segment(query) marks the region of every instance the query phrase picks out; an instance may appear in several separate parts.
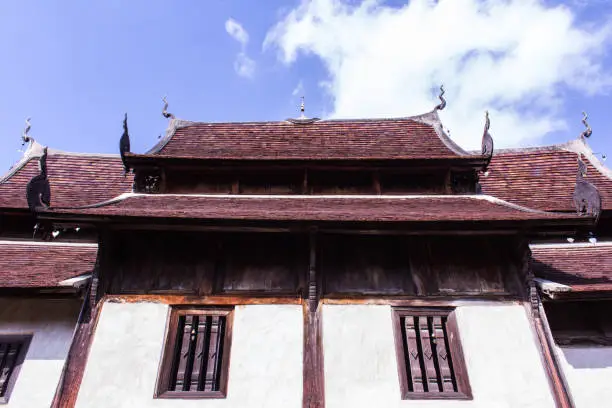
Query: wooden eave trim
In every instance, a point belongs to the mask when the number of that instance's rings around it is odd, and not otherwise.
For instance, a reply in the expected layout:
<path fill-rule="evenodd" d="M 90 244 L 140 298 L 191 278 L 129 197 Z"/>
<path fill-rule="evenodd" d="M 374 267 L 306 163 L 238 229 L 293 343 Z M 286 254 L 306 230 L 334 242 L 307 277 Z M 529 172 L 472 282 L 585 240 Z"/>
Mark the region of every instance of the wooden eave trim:
<path fill-rule="evenodd" d="M 279 169 L 293 168 L 298 169 L 310 168 L 323 169 L 336 169 L 340 168 L 353 169 L 380 169 L 407 168 L 446 169 L 450 168 L 464 170 L 470 168 L 479 169 L 486 168 L 490 159 L 482 156 L 465 156 L 434 158 L 418 158 L 382 159 L 378 158 L 340 159 L 279 159 L 275 160 L 269 159 L 220 159 L 185 157 L 177 157 L 154 155 L 145 155 L 126 153 L 126 159 L 129 166 L 136 169 L 158 167 L 189 169 L 250 169 L 254 168 Z"/>
<path fill-rule="evenodd" d="M 492 231 L 506 231 L 504 233 L 513 234 L 519 232 L 544 234 L 549 233 L 559 235 L 573 235 L 579 230 L 588 230 L 594 226 L 594 219 L 585 217 L 581 218 L 560 219 L 552 218 L 548 219 L 508 220 L 488 220 L 442 221 L 436 220 L 414 221 L 323 221 L 218 219 L 181 218 L 167 217 L 143 217 L 107 215 L 88 215 L 45 212 L 38 214 L 38 220 L 51 221 L 58 224 L 70 223 L 130 225 L 149 225 L 155 229 L 164 229 L 169 226 L 183 226 L 191 228 L 197 227 L 202 228 L 210 227 L 225 228 L 237 227 L 244 228 L 262 228 L 296 230 L 307 230 L 315 226 L 322 231 L 328 230 L 363 231 L 403 231 L 408 234 L 414 234 L 425 231 L 434 231 L 438 233 L 450 233 L 458 231 L 469 231 L 469 233 L 488 233 Z"/>

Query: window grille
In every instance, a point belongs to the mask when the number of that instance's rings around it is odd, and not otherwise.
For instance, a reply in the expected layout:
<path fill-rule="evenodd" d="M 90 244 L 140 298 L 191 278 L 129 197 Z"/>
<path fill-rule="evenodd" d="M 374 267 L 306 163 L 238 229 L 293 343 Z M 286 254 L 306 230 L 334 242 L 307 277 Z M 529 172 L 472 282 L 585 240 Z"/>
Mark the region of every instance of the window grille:
<path fill-rule="evenodd" d="M 400 386 L 403 399 L 432 399 L 436 398 L 463 399 L 471 399 L 471 394 L 455 321 L 452 309 L 416 309 L 394 308 L 394 324 L 400 381 Z"/>
<path fill-rule="evenodd" d="M 17 379 L 18 374 L 31 340 L 32 336 L 14 335 L 0 335 L 0 403 L 8 403 L 9 398 L 13 387 Z"/>
<path fill-rule="evenodd" d="M 164 398 L 224 398 L 226 394 L 227 375 L 229 360 L 229 351 L 231 331 L 231 310 L 225 309 L 184 309 L 174 308 L 171 313 L 167 335 L 167 341 L 158 382 L 157 397 Z"/>

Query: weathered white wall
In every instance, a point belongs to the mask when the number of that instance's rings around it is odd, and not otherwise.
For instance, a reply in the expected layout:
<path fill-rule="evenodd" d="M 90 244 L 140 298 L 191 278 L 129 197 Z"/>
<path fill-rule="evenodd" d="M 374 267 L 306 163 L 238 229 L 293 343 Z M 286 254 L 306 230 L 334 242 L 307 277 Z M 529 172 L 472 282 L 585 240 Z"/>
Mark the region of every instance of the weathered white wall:
<path fill-rule="evenodd" d="M 556 350 L 558 355 L 576 407 L 579 408 L 602 407 L 607 406 L 612 407 L 612 347 L 563 347 Z"/>
<path fill-rule="evenodd" d="M 236 306 L 234 316 L 227 399 L 200 400 L 153 399 L 168 313 L 168 305 L 149 303 L 122 304 L 116 303 L 105 303 L 102 309 L 77 401 L 77 407 L 111 407 L 115 408 L 124 407 L 248 407 L 252 408 L 263 407 L 302 407 L 302 374 L 303 318 L 301 305 L 262 305 Z"/>
<path fill-rule="evenodd" d="M 30 346 L 7 405 L 2 405 L 11 408 L 28 408 L 49 407 L 52 401 L 71 342 L 81 304 L 80 300 L 55 300 L 12 298 L 0 298 L 0 334 L 34 334 Z"/>
<path fill-rule="evenodd" d="M 460 337 L 466 361 L 468 374 L 473 395 L 473 401 L 428 400 L 401 400 L 390 307 L 374 305 L 325 305 L 323 311 L 323 335 L 326 408 L 357 407 L 456 407 L 509 408 L 528 407 L 539 408 L 554 407 L 554 402 L 524 307 L 517 305 L 499 305 L 463 306 L 456 309 Z"/>

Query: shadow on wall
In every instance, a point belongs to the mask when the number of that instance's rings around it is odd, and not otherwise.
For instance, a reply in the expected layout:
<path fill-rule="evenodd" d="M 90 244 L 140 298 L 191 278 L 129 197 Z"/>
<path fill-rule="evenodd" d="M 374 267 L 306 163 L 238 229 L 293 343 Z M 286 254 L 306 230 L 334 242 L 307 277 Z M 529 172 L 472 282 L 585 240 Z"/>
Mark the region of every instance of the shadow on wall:
<path fill-rule="evenodd" d="M 79 299 L 46 299 L 0 298 L 0 334 L 33 334 L 33 338 L 26 356 L 26 360 L 63 360 L 68 352 L 81 304 Z"/>
<path fill-rule="evenodd" d="M 575 369 L 595 369 L 610 368 L 612 371 L 612 347 L 601 347 L 597 346 L 591 347 L 586 346 L 584 347 L 569 347 L 561 348 L 560 350 L 567 362 Z"/>

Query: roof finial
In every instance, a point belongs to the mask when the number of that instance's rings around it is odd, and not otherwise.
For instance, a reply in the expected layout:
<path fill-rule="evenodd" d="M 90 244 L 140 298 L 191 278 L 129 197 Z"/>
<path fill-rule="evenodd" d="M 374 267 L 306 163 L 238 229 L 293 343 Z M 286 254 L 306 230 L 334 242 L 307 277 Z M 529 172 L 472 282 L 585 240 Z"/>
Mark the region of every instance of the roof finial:
<path fill-rule="evenodd" d="M 127 118 L 127 113 L 125 113 L 123 124 L 123 133 L 120 139 L 120 154 L 124 167 L 124 175 L 127 175 L 130 169 L 127 163 L 126 159 L 125 154 L 130 152 L 130 141 L 128 129 Z"/>
<path fill-rule="evenodd" d="M 491 158 L 493 154 L 493 150 L 494 146 L 493 140 L 489 132 L 490 126 L 489 112 L 487 110 L 485 113 L 485 124 L 481 147 L 482 147 L 482 155 Z"/>
<path fill-rule="evenodd" d="M 444 97 L 443 96 L 445 93 L 444 85 L 441 85 L 440 88 L 440 93 L 438 97 L 440 99 L 441 103 L 436 106 L 434 110 L 442 110 L 444 109 L 446 105 L 446 101 Z"/>
<path fill-rule="evenodd" d="M 590 126 L 587 121 L 588 117 L 587 113 L 583 111 L 583 113 L 582 111 L 583 117 L 582 122 L 586 129 L 580 135 L 582 139 L 587 138 L 589 138 L 592 134 L 592 130 Z"/>
<path fill-rule="evenodd" d="M 305 109 L 304 96 L 301 97 L 300 114 L 300 119 L 306 119 L 305 113 Z"/>
<path fill-rule="evenodd" d="M 51 196 L 50 185 L 47 176 L 47 147 L 44 147 L 42 156 L 39 159 L 39 174 L 38 174 L 31 178 L 26 187 L 26 197 L 30 210 L 35 213 L 50 207 Z"/>
<path fill-rule="evenodd" d="M 578 169 L 576 177 L 576 183 L 573 195 L 573 199 L 576 211 L 579 215 L 593 216 L 597 222 L 601 211 L 602 205 L 600 193 L 596 187 L 585 179 L 587 172 L 587 167 L 582 158 L 580 153 L 578 156 Z"/>
<path fill-rule="evenodd" d="M 28 134 L 31 128 L 31 124 L 30 122 L 31 118 L 29 117 L 25 119 L 25 127 L 22 133 L 22 138 L 23 144 L 30 142 L 32 140 L 30 136 Z"/>
<path fill-rule="evenodd" d="M 167 119 L 174 119 L 175 117 L 173 114 L 168 112 L 167 110 L 168 106 L 167 98 L 165 95 L 162 99 L 162 100 L 164 103 L 164 107 L 162 113 L 163 116 Z"/>

